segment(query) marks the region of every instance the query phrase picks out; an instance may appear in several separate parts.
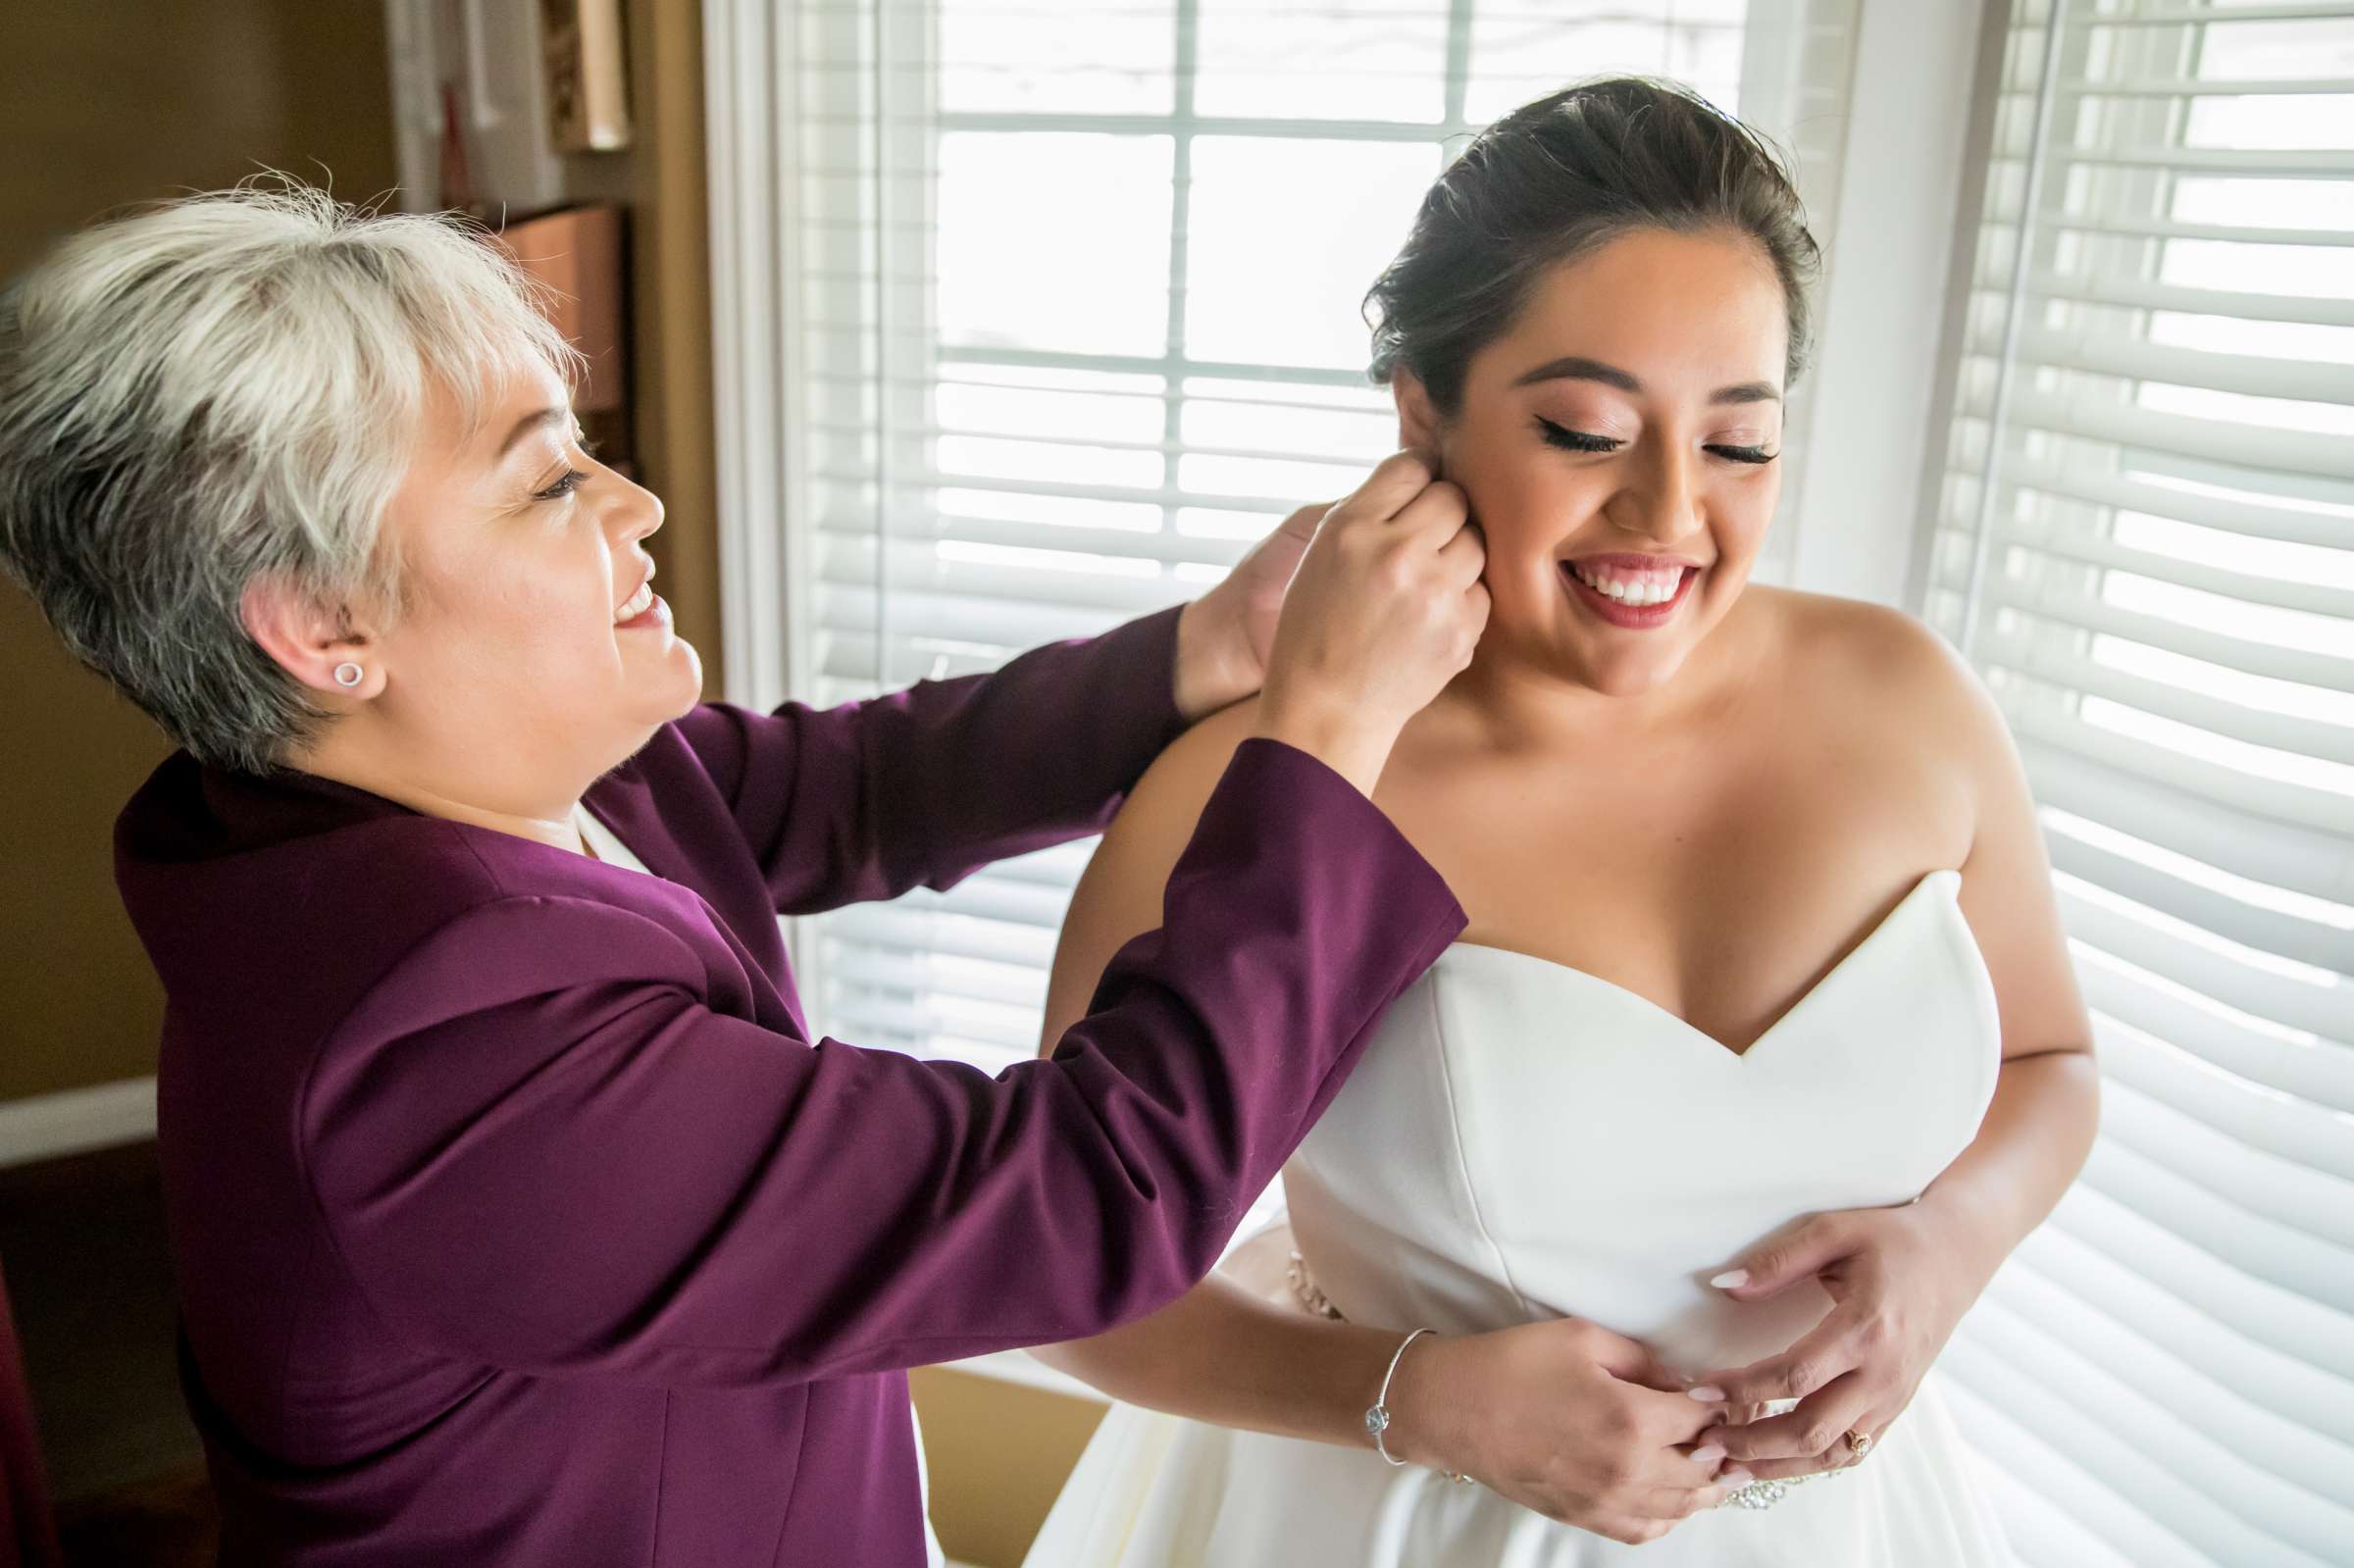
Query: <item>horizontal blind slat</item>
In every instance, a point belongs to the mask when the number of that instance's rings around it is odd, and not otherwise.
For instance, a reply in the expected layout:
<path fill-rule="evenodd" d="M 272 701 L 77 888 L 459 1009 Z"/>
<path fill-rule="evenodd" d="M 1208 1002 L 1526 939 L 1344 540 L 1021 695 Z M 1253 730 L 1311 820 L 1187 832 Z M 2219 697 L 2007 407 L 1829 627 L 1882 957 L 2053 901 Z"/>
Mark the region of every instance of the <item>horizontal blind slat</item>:
<path fill-rule="evenodd" d="M 2062 465 L 2046 461 L 2015 458 L 2004 463 L 1997 481 L 2010 488 L 2032 490 L 2062 499 L 2111 507 L 2264 539 L 2325 547 L 2348 547 L 2348 518 L 2328 513 L 2217 495 L 2150 481 L 2133 476 L 2099 471 L 2086 464 Z"/>
<path fill-rule="evenodd" d="M 2266 1169 L 2262 1157 L 2299 1164 L 2335 1186 L 2354 1183 L 2354 1114 L 2321 1102 L 2305 1100 L 2200 1057 L 2169 1036 L 2140 1028 L 2124 1019 L 2096 1014 L 2096 1037 L 2107 1058 L 2109 1076 L 2129 1090 L 2143 1093 L 2250 1147 L 2250 1169 Z M 2350 1048 L 2326 1040 L 2307 1047 L 2324 1055 L 2341 1055 Z"/>
<path fill-rule="evenodd" d="M 2056 1336 L 1998 1301 L 1986 1299 L 1972 1312 L 1970 1335 L 1958 1335 L 1948 1353 L 1961 1349 L 1975 1385 L 1985 1387 L 1984 1361 L 1999 1361 L 2009 1375 L 2036 1388 L 2033 1407 L 2040 1427 L 2077 1446 L 2103 1451 L 2106 1475 L 2145 1513 L 2221 1563 L 2277 1563 L 2325 1568 L 2346 1511 L 2216 1442 L 2168 1404 L 2164 1390 L 2144 1391 L 2099 1372 Z M 2132 1432 L 2132 1446 L 2101 1442 L 2104 1434 Z"/>
<path fill-rule="evenodd" d="M 2334 972 L 2343 977 L 2354 976 L 2354 932 L 2274 909 L 2263 908 L 2167 873 L 2106 845 L 2089 842 L 2062 832 L 2046 834 L 2052 864 L 2062 872 L 2109 889 L 2143 906 L 2247 946 Z"/>
<path fill-rule="evenodd" d="M 1999 1308 L 1993 1320 L 2024 1326 L 2037 1340 L 2059 1378 L 2069 1378 L 2080 1366 L 2090 1382 L 2110 1392 L 2130 1390 L 2161 1406 L 2168 1424 L 2170 1468 L 2181 1463 L 2215 1481 L 2240 1473 L 2237 1467 L 2209 1464 L 2211 1445 L 2238 1455 L 2243 1463 L 2305 1494 L 2284 1499 L 2322 1529 L 2354 1525 L 2354 1492 L 2342 1478 L 2354 1472 L 2354 1445 L 2249 1399 L 2208 1373 L 2198 1361 L 2178 1359 L 2140 1334 L 2130 1319 L 2118 1319 L 2033 1267 L 2005 1268 L 1982 1297 Z"/>
<path fill-rule="evenodd" d="M 2354 404 L 2354 367 L 2178 347 L 2130 338 L 2089 328 L 2073 330 L 2031 326 L 2019 332 L 2016 364 L 2264 397 Z M 1977 338 L 1976 351 L 1989 356 L 2000 352 L 2002 333 L 1988 330 Z M 2354 301 L 2346 301 L 2347 314 L 2354 317 Z"/>
<path fill-rule="evenodd" d="M 2342 481 L 2354 481 L 2354 444 L 2342 436 L 2188 416 L 2118 402 L 2113 396 L 2064 395 L 2021 386 L 2012 393 L 2008 422 L 2014 430 L 2033 429 L 2112 444 L 2138 451 L 2185 453 L 2221 464 L 2253 469 L 2277 469 Z M 1990 396 L 1974 387 L 1961 401 L 1962 413 L 1982 420 L 1990 414 Z"/>
<path fill-rule="evenodd" d="M 2035 1232 L 1998 1272 L 1987 1292 L 2000 1297 L 2025 1280 L 2048 1281 L 2170 1358 L 2181 1372 L 2166 1381 L 2199 1392 L 2200 1400 L 2243 1400 L 2341 1445 L 2354 1445 L 2354 1382 L 2310 1360 L 2254 1338 L 2154 1285 L 2149 1278 L 2065 1228 L 2047 1225 Z M 2106 1333 L 2083 1348 L 2091 1357 L 2103 1355 Z"/>
<path fill-rule="evenodd" d="M 2009 1543 L 2026 1568 L 2225 1568 L 2147 1519 L 2070 1453 L 2056 1445 L 1994 1392 L 1981 1392 L 1968 1379 L 1968 1324 L 1957 1338 L 1964 1349 L 1947 1351 L 1946 1378 L 1957 1423 L 1970 1442 L 1999 1502 Z"/>
<path fill-rule="evenodd" d="M 2064 690 L 2095 695 L 2253 744 L 2354 765 L 2354 726 L 2337 725 L 2254 708 L 2108 665 L 2006 631 L 1982 638 L 1980 661 L 1990 667 L 2008 670 Z"/>
<path fill-rule="evenodd" d="M 2149 1216 L 2160 1217 L 2184 1239 L 2281 1289 L 2317 1301 L 2354 1300 L 2354 1253 L 2237 1205 L 2116 1138 L 2099 1140 L 2078 1182 Z"/>
<path fill-rule="evenodd" d="M 2077 721 L 2053 717 L 2028 707 L 2006 705 L 2006 713 L 2017 735 L 2065 749 L 2125 771 L 2138 771 L 2183 791 L 2239 810 L 2324 835 L 2354 835 L 2354 798 L 2253 775 Z"/>
<path fill-rule="evenodd" d="M 2215 1322 L 2290 1358 L 2322 1368 L 2340 1380 L 2354 1380 L 2354 1315 L 2339 1305 L 2318 1301 L 2255 1277 L 2232 1263 L 2185 1240 L 2173 1228 L 2087 1185 L 2077 1184 L 2064 1196 L 2044 1230 L 2056 1229 Z"/>
<path fill-rule="evenodd" d="M 2140 1089 L 2129 1073 L 2119 1073 L 2108 1084 L 2102 1109 L 2102 1137 L 2148 1159 L 2162 1161 L 2236 1206 L 2325 1244 L 2345 1257 L 2354 1257 L 2354 1177 L 2345 1170 L 2317 1169 L 2223 1130 L 2209 1120 L 2202 1104 L 2186 1104 Z"/>
<path fill-rule="evenodd" d="M 2327 326 L 2354 326 L 2354 299 L 2306 297 L 2191 286 L 2109 274 L 2065 273 L 2046 270 L 2029 274 L 2027 292 L 2034 299 L 2073 301 L 2245 320 Z M 2009 287 L 2008 269 L 1989 274 L 1973 286 L 1990 293 Z"/>
<path fill-rule="evenodd" d="M 2065 1504 L 2048 1492 L 2058 1480 L 2087 1490 L 2095 1484 L 2078 1469 L 2039 1463 L 2048 1451 L 2022 1424 L 1950 1375 L 1942 1385 L 1958 1429 L 1974 1451 L 1974 1469 L 2002 1522 L 2008 1547 L 2020 1568 L 2143 1568 L 2077 1517 L 2073 1494 Z"/>
<path fill-rule="evenodd" d="M 2253 1017 L 2320 1037 L 2338 1045 L 2354 1041 L 2354 996 L 2332 977 L 2290 970 L 2265 963 L 2261 954 L 2240 952 L 2175 928 L 2165 918 L 2130 912 L 2095 895 L 2098 889 L 2060 874 L 2057 881 L 2064 923 L 2073 938 Z"/>
<path fill-rule="evenodd" d="M 2169 979 L 2139 969 L 2080 942 L 2074 952 L 2076 971 L 2088 1007 L 2112 1022 L 2242 1082 L 2263 1087 L 2327 1111 L 2354 1116 L 2354 1047 L 2270 1028 L 2237 1014 Z M 2300 1148 L 2294 1156 L 2346 1177 L 2354 1156 L 2337 1131 L 2323 1124 L 2312 1134 L 2322 1149 Z M 2181 1080 L 2184 1092 L 2206 1095 L 2211 1087 L 2185 1071 L 2167 1075 L 2165 1082 Z M 2112 1078 L 2134 1068 L 2120 1065 L 2125 1054 L 2114 1047 L 2103 1068 Z"/>
<path fill-rule="evenodd" d="M 1948 1344 L 1943 1361 L 1952 1374 L 2043 1436 L 2057 1449 L 2100 1456 L 2100 1484 L 2077 1484 L 2067 1491 L 2069 1501 L 2096 1523 L 2104 1538 L 2126 1546 L 2134 1561 L 2164 1568 L 2217 1568 L 2224 1564 L 2266 1562 L 2296 1568 L 2325 1568 L 2321 1560 L 2297 1555 L 2286 1543 L 2256 1531 L 2218 1500 L 2185 1484 L 2136 1444 L 2119 1443 L 2108 1426 L 2080 1408 L 2073 1389 L 2055 1388 L 2048 1380 L 2047 1357 L 2037 1357 L 2034 1371 L 2021 1364 L 2015 1332 L 2005 1334 L 2001 1306 L 1985 1301 Z"/>
<path fill-rule="evenodd" d="M 1044 971 L 1051 962 L 1055 934 L 1038 928 L 902 909 L 891 904 L 855 905 L 825 916 L 828 935 L 890 949 L 918 954 L 934 951 L 998 962 L 1030 964 Z"/>
<path fill-rule="evenodd" d="M 1997 537 L 2003 547 L 2131 574 L 2154 581 L 2170 582 L 2248 603 L 2325 617 L 2354 619 L 2354 587 L 2250 573 L 2117 542 L 2081 525 L 1997 513 Z M 2348 522 L 2349 533 L 2354 536 L 2354 521 Z"/>
<path fill-rule="evenodd" d="M 2354 839 L 2324 831 L 2300 830 L 2262 819 L 2232 803 L 2218 804 L 2199 794 L 2073 751 L 2043 745 L 2021 736 L 2021 750 L 2035 798 L 2079 817 L 2102 823 L 2147 842 L 2164 845 L 2233 876 L 2340 904 L 2354 905 Z"/>

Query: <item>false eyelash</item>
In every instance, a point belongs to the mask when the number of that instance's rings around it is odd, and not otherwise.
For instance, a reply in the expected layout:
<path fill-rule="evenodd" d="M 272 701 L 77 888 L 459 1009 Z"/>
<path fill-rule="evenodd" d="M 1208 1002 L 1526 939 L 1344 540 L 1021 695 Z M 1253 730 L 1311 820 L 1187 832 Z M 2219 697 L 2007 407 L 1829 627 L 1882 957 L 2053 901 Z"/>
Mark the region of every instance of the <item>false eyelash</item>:
<path fill-rule="evenodd" d="M 1536 418 L 1543 437 L 1549 443 L 1566 450 L 1588 453 L 1606 453 L 1616 450 L 1624 442 L 1567 429 L 1540 416 Z M 1732 461 L 1755 465 L 1772 462 L 1779 454 L 1755 446 L 1713 445 L 1704 449 Z"/>
<path fill-rule="evenodd" d="M 1615 439 L 1598 436 L 1567 429 L 1538 415 L 1537 420 L 1543 439 L 1549 443 L 1566 450 L 1590 453 L 1605 453 L 1616 450 L 1623 443 Z"/>
<path fill-rule="evenodd" d="M 579 470 L 569 470 L 552 485 L 537 494 L 537 498 L 549 501 L 559 500 L 573 493 L 588 476 Z"/>

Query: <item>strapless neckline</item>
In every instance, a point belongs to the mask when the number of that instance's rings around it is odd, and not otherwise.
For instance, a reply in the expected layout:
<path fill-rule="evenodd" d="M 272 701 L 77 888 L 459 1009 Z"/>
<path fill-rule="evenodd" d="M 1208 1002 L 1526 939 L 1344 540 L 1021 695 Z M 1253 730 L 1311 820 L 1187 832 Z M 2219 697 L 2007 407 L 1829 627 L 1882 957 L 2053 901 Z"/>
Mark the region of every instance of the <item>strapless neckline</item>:
<path fill-rule="evenodd" d="M 1744 1063 L 1781 1036 L 1791 1033 L 1792 1024 L 1868 956 L 1913 903 L 1933 890 L 1950 896 L 1960 884 L 1960 872 L 1952 868 L 1940 868 L 1921 875 L 1914 886 L 1836 962 L 1740 1051 L 1638 991 L 1566 963 L 1514 949 L 1485 943 L 1456 941 L 1443 950 L 1438 961 L 1441 966 L 1459 955 L 1469 962 L 1492 962 L 1532 966 L 1574 984 L 1596 988 L 1631 1003 L 1669 1026 L 1671 1035 L 1705 1048 L 1709 1053 L 1735 1064 Z"/>

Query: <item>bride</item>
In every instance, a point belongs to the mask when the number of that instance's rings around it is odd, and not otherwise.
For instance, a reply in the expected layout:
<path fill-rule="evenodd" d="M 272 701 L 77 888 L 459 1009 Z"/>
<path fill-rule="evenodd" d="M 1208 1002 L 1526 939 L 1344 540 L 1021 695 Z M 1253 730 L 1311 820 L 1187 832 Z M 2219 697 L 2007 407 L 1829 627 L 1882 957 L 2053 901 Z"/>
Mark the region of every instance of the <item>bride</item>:
<path fill-rule="evenodd" d="M 1378 309 L 1374 372 L 1394 388 L 1405 444 L 1432 456 L 1485 533 L 1492 615 L 1473 664 L 1404 733 L 1374 797 L 1458 892 L 1471 927 L 1384 1016 L 1363 1059 L 1286 1171 L 1292 1267 L 1215 1276 L 1170 1307 L 1095 1339 L 1035 1352 L 1117 1397 L 1032 1551 L 1030 1568 L 1569 1568 L 1617 1562 L 1640 1542 L 1644 1568 L 1959 1568 L 2010 1559 L 1929 1368 L 1966 1308 L 2074 1176 L 2093 1138 L 2097 1083 L 2026 786 L 1995 707 L 1962 664 L 1911 618 L 1861 603 L 1745 584 L 1777 501 L 1784 392 L 1803 361 L 1815 247 L 1786 176 L 1746 129 L 1678 88 L 1623 78 L 1569 87 L 1494 125 L 1441 177 L 1368 302 Z M 1044 1035 L 1055 1040 L 1119 946 L 1157 924 L 1162 885 L 1229 753 L 1263 721 L 1254 700 L 1193 729 L 1139 784 L 1081 882 L 1055 961 Z"/>

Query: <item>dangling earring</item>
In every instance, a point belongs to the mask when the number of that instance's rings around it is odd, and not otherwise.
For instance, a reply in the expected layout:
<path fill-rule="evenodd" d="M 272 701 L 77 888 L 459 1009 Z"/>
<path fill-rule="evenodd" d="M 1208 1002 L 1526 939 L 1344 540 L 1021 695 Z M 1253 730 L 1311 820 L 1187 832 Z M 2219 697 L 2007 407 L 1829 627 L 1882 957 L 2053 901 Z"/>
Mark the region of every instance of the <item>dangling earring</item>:
<path fill-rule="evenodd" d="M 346 660 L 333 668 L 333 677 L 338 685 L 348 689 L 358 686 L 364 678 L 364 671 L 360 665 Z"/>

